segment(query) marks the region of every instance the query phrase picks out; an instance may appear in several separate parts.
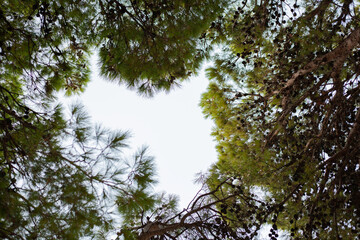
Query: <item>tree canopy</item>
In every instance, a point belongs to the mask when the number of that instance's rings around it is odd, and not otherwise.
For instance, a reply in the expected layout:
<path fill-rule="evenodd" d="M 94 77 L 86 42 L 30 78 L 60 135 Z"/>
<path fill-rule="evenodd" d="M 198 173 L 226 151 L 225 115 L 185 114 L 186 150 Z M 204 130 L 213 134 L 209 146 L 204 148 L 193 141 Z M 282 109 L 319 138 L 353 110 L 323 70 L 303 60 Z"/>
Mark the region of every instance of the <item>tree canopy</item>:
<path fill-rule="evenodd" d="M 107 232 L 118 231 L 118 239 L 256 239 L 261 225 L 271 224 L 270 239 L 277 239 L 281 229 L 292 239 L 355 239 L 360 237 L 360 144 L 360 89 L 359 85 L 360 39 L 359 2 L 349 0 L 294 1 L 290 0 L 238 1 L 206 0 L 191 1 L 131 0 L 63 0 L 59 1 L 35 0 L 4 0 L 0 5 L 0 235 L 3 239 L 78 239 L 84 236 L 106 238 Z M 81 105 L 73 105 L 67 115 L 57 102 L 56 93 L 64 89 L 68 95 L 83 92 L 89 79 L 89 57 L 94 50 L 99 50 L 101 74 L 109 80 L 125 84 L 148 97 L 160 90 L 169 90 L 197 72 L 205 59 L 213 65 L 206 70 L 210 83 L 207 91 L 202 95 L 201 106 L 206 117 L 213 119 L 216 127 L 212 133 L 216 140 L 219 160 L 201 180 L 204 187 L 184 211 L 176 210 L 176 197 L 152 193 L 151 186 L 156 183 L 153 157 L 146 156 L 146 149 L 139 150 L 131 160 L 125 161 L 120 151 L 126 146 L 127 132 L 109 130 L 89 122 L 89 118 Z M 122 219 L 122 229 L 114 229 L 113 205 Z"/>
<path fill-rule="evenodd" d="M 24 1 L 20 0 L 10 1 L 4 0 L 1 4 L 0 18 L 1 30 L 1 37 L 0 41 L 2 68 L 8 73 L 22 75 L 27 82 L 34 84 L 34 88 L 38 91 L 49 93 L 54 90 L 67 89 L 69 93 L 83 89 L 89 79 L 88 58 L 89 53 L 93 47 L 99 48 L 100 54 L 100 66 L 103 75 L 115 81 L 124 82 L 130 87 L 136 87 L 140 92 L 151 95 L 155 90 L 168 90 L 179 81 L 183 80 L 198 70 L 201 62 L 209 53 L 199 46 L 198 37 L 226 6 L 226 1 L 215 0 L 186 1 L 182 0 L 170 1 L 137 1 L 93 0 L 89 1 L 81 0 L 42 1 L 36 0 Z"/>
<path fill-rule="evenodd" d="M 351 1 L 324 1 L 319 2 L 307 1 L 264 1 L 252 5 L 246 2 L 235 4 L 232 13 L 218 19 L 208 31 L 209 41 L 222 44 L 221 53 L 215 56 L 213 67 L 207 69 L 210 84 L 208 90 L 203 96 L 201 104 L 205 115 L 215 120 L 216 128 L 213 133 L 218 143 L 219 162 L 213 166 L 211 182 L 221 179 L 228 175 L 240 178 L 243 186 L 250 189 L 257 186 L 267 193 L 266 202 L 273 205 L 272 223 L 273 227 L 271 237 L 275 236 L 278 228 L 286 229 L 293 238 L 318 239 L 354 239 L 359 236 L 360 203 L 359 199 L 359 125 L 360 121 L 359 104 L 359 46 L 360 36 L 358 3 Z"/>
<path fill-rule="evenodd" d="M 155 181 L 153 158 L 146 155 L 146 149 L 139 150 L 132 159 L 125 160 L 121 150 L 126 146 L 128 132 L 112 131 L 90 123 L 89 118 L 81 105 L 73 105 L 67 114 L 57 102 L 57 92 L 64 89 L 68 95 L 82 92 L 89 80 L 90 68 L 88 61 L 93 49 L 99 49 L 101 73 L 109 79 L 124 82 L 130 87 L 135 87 L 142 93 L 150 95 L 157 90 L 167 90 L 178 81 L 182 81 L 198 70 L 201 61 L 207 56 L 196 43 L 198 36 L 226 5 L 220 1 L 151 1 L 100 1 L 70 0 L 58 1 L 36 0 L 24 1 L 20 0 L 0 2 L 0 143 L 0 185 L 1 189 L 0 236 L 6 239 L 78 239 L 85 236 L 100 237 L 112 230 L 114 220 L 111 215 L 114 204 L 118 204 L 125 220 L 138 209 L 152 209 L 154 204 L 162 201 L 162 196 L 154 194 L 149 190 Z"/>

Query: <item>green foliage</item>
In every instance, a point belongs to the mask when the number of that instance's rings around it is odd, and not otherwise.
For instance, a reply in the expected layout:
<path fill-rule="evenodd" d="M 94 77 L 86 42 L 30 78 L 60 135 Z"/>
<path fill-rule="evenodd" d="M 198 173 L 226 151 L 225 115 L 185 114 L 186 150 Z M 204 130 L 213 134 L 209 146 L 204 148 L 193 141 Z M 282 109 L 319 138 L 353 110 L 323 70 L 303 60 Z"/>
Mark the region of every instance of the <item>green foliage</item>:
<path fill-rule="evenodd" d="M 1 210 L 0 215 L 0 233 L 2 238 L 9 239 L 50 239 L 55 237 L 61 239 L 78 239 L 83 236 L 94 236 L 94 230 L 101 228 L 108 232 L 111 220 L 106 213 L 109 203 L 108 195 L 121 194 L 129 186 L 123 180 L 124 170 L 118 168 L 122 166 L 121 150 L 126 147 L 127 133 L 110 131 L 99 126 L 94 128 L 90 125 L 88 117 L 81 106 L 73 105 L 68 121 L 63 116 L 61 106 L 40 109 L 27 107 L 23 101 L 17 97 L 23 94 L 20 89 L 9 91 L 2 85 L 0 89 L 1 105 L 1 130 L 0 135 L 1 149 L 0 160 L 1 164 L 0 197 Z M 145 172 L 147 177 L 151 175 L 150 168 L 152 159 L 148 158 Z M 141 156 L 145 158 L 145 151 Z"/>
<path fill-rule="evenodd" d="M 89 80 L 89 75 L 88 62 L 87 58 L 91 41 L 90 33 L 88 29 L 89 24 L 92 20 L 95 7 L 93 2 L 83 2 L 78 4 L 73 1 L 41 1 L 33 0 L 24 2 L 19 0 L 13 1 L 2 1 L 0 5 L 0 45 L 1 49 L 0 58 L 2 70 L 0 74 L 2 79 L 8 79 L 10 75 L 17 76 L 21 76 L 29 85 L 32 84 L 31 90 L 39 94 L 50 94 L 55 90 L 66 89 L 68 94 L 72 92 L 81 91 Z M 82 12 L 87 12 L 87 14 L 79 14 Z"/>
<path fill-rule="evenodd" d="M 149 95 L 158 90 L 168 90 L 197 71 L 201 63 L 208 55 L 208 49 L 203 49 L 199 38 L 209 25 L 223 9 L 227 1 L 217 0 L 203 0 L 194 2 L 181 0 L 169 2 L 157 1 L 110 1 L 100 0 L 84 1 L 63 0 L 54 2 L 46 0 L 42 1 L 35 0 L 27 1 L 15 0 L 17 1 L 3 1 L 0 5 L 0 57 L 2 70 L 1 76 L 7 79 L 8 75 L 21 76 L 29 83 L 35 85 L 30 89 L 36 93 L 50 95 L 55 90 L 65 89 L 68 95 L 83 90 L 89 80 L 89 71 L 88 60 L 90 49 L 99 48 L 100 52 L 100 64 L 103 75 L 114 81 L 123 82 L 131 88 L 137 88 L 139 92 Z"/>
<path fill-rule="evenodd" d="M 57 0 L 3 0 L 0 5 L 0 237 L 6 239 L 77 239 L 90 236 L 104 239 L 116 227 L 111 212 L 115 203 L 122 218 L 122 226 L 117 238 L 134 239 L 147 239 L 158 236 L 165 238 L 221 238 L 225 239 L 254 238 L 262 225 L 272 223 L 271 238 L 277 238 L 279 229 L 287 230 L 291 238 L 354 239 L 358 236 L 360 209 L 359 182 L 359 96 L 360 32 L 358 3 L 354 1 L 241 1 L 205 0 L 194 1 L 126 0 Z M 206 70 L 210 82 L 207 92 L 203 94 L 201 103 L 205 116 L 214 120 L 216 126 L 212 134 L 216 138 L 219 160 L 210 171 L 210 176 L 204 183 L 204 191 L 183 212 L 176 211 L 176 197 L 153 193 L 152 186 L 156 183 L 154 160 L 146 155 L 146 148 L 139 150 L 130 161 L 124 161 L 122 154 L 128 136 L 128 132 L 112 131 L 91 123 L 83 108 L 78 103 L 71 107 L 69 114 L 64 114 L 61 106 L 56 103 L 56 91 L 65 90 L 68 95 L 83 91 L 89 79 L 89 55 L 92 50 L 99 50 L 101 73 L 110 80 L 125 84 L 142 94 L 150 96 L 157 91 L 170 89 L 197 72 L 203 60 L 212 60 L 213 65 Z"/>
<path fill-rule="evenodd" d="M 208 49 L 204 49 L 200 44 L 199 37 L 222 10 L 227 1 L 215 0 L 185 1 L 179 0 L 169 2 L 153 0 L 151 1 L 100 1 L 100 5 L 102 17 L 99 26 L 99 34 L 102 39 L 100 53 L 102 74 L 117 81 L 125 82 L 130 88 L 137 88 L 140 93 L 149 95 L 158 90 L 169 90 L 173 86 L 178 84 L 177 80 L 182 81 L 198 71 L 201 61 L 208 56 Z"/>
<path fill-rule="evenodd" d="M 216 127 L 213 132 L 218 144 L 219 161 L 213 166 L 211 181 L 231 176 L 240 177 L 244 188 L 259 186 L 271 196 L 264 200 L 269 204 L 274 204 L 273 214 L 267 214 L 267 220 L 277 226 L 272 229 L 271 237 L 275 237 L 278 228 L 289 230 L 289 235 L 300 238 L 342 239 L 352 239 L 358 235 L 360 206 L 358 190 L 359 186 L 359 146 L 355 139 L 359 134 L 359 83 L 358 74 L 360 34 L 357 3 L 350 1 L 324 1 L 315 4 L 310 1 L 293 2 L 289 1 L 264 1 L 259 4 L 240 2 L 234 4 L 234 9 L 214 22 L 209 30 L 209 41 L 213 44 L 221 43 L 221 50 L 214 58 L 214 66 L 206 70 L 211 82 L 207 92 L 203 94 L 201 105 L 206 116 L 214 120 Z M 262 222 L 258 220 L 245 223 L 253 226 Z"/>
<path fill-rule="evenodd" d="M 227 1 L 216 0 L 188 1 L 179 0 L 169 3 L 162 1 L 62 0 L 58 1 L 40 0 L 6 0 L 0 2 L 0 185 L 0 238 L 15 239 L 78 239 L 85 236 L 97 236 L 104 238 L 115 225 L 109 212 L 115 201 L 125 223 L 141 211 L 153 211 L 156 205 L 174 201 L 152 193 L 151 185 L 155 184 L 153 158 L 146 156 L 145 148 L 136 154 L 132 163 L 126 163 L 122 156 L 122 149 L 127 146 L 128 133 L 108 130 L 98 125 L 92 125 L 83 108 L 78 104 L 72 106 L 68 114 L 64 114 L 61 106 L 57 104 L 56 93 L 62 89 L 69 95 L 83 91 L 89 79 L 89 57 L 91 51 L 99 50 L 101 71 L 112 80 L 123 82 L 147 95 L 159 90 L 168 90 L 197 71 L 201 63 L 208 55 L 210 49 L 202 49 L 200 36 L 210 23 L 222 11 Z"/>
<path fill-rule="evenodd" d="M 146 156 L 146 148 L 144 148 L 135 154 L 133 163 L 128 163 L 128 176 L 126 181 L 130 187 L 125 194 L 118 197 L 117 202 L 118 209 L 125 222 L 134 222 L 134 216 L 138 216 L 143 212 L 147 211 L 152 210 L 157 200 L 157 196 L 155 194 L 151 194 L 152 186 L 156 181 L 154 177 L 155 165 L 154 167 L 153 158 Z"/>

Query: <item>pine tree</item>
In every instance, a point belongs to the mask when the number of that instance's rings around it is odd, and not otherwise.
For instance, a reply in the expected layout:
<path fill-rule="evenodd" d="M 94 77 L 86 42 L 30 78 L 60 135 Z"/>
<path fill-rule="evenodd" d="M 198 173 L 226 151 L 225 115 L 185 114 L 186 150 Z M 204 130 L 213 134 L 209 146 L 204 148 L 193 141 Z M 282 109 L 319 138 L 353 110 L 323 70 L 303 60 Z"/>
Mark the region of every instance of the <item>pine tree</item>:
<path fill-rule="evenodd" d="M 277 239 L 280 229 L 286 230 L 293 239 L 354 239 L 359 236 L 360 203 L 359 188 L 359 78 L 360 44 L 359 7 L 355 1 L 285 1 L 267 0 L 263 1 L 181 0 L 170 1 L 146 0 L 63 0 L 59 1 L 37 0 L 4 0 L 0 5 L 0 237 L 6 239 L 78 239 L 85 236 L 104 238 L 109 231 L 114 230 L 114 220 L 110 212 L 115 202 L 123 224 L 118 234 L 120 239 L 179 239 L 183 238 L 246 239 L 255 238 L 262 225 L 271 223 L 270 239 Z M 125 162 L 120 152 L 126 145 L 127 133 L 108 130 L 90 123 L 85 111 L 80 105 L 72 106 L 67 116 L 56 102 L 56 93 L 64 89 L 69 95 L 83 91 L 89 79 L 89 56 L 94 49 L 99 49 L 101 73 L 110 80 L 123 83 L 142 94 L 151 95 L 157 91 L 170 89 L 197 72 L 203 60 L 210 59 L 214 65 L 206 70 L 211 83 L 201 102 L 205 115 L 213 119 L 216 125 L 213 134 L 218 142 L 219 161 L 212 167 L 209 177 L 203 181 L 204 191 L 183 211 L 176 211 L 176 197 L 152 193 L 151 188 L 155 182 L 153 158 L 146 155 L 146 149 L 139 150 L 131 161 Z"/>
<path fill-rule="evenodd" d="M 24 2 L 20 0 L 13 1 L 2 1 L 0 8 L 0 20 L 1 32 L 0 45 L 1 49 L 0 58 L 3 70 L 2 74 L 21 75 L 28 84 L 33 83 L 33 87 L 38 92 L 50 94 L 54 90 L 66 89 L 69 93 L 83 90 L 89 79 L 88 58 L 91 49 L 99 49 L 101 73 L 110 80 L 124 82 L 127 86 L 137 88 L 139 92 L 149 95 L 158 90 L 168 90 L 197 71 L 208 54 L 199 44 L 198 39 L 200 35 L 222 10 L 227 1 L 219 0 L 210 0 L 192 1 L 178 0 L 169 2 L 156 0 L 150 1 L 76 0 L 47 1 L 33 0 Z"/>
<path fill-rule="evenodd" d="M 0 167 L 0 235 L 2 239 L 78 239 L 85 236 L 95 236 L 111 232 L 114 220 L 109 211 L 114 203 L 114 199 L 131 198 L 138 199 L 140 205 L 150 205 L 156 196 L 151 195 L 149 189 L 155 181 L 153 159 L 145 154 L 146 148 L 134 155 L 134 159 L 125 161 L 122 151 L 127 145 L 128 132 L 111 131 L 98 125 L 92 125 L 82 106 L 77 104 L 72 106 L 68 117 L 62 113 L 62 108 L 58 105 L 54 107 L 51 101 L 48 107 L 29 106 L 34 104 L 21 98 L 26 96 L 22 91 L 22 85 L 14 80 L 13 82 L 3 82 L 0 88 L 0 124 L 1 128 L 0 135 Z"/>
<path fill-rule="evenodd" d="M 0 140 L 1 144 L 0 161 L 0 237 L 6 239 L 78 239 L 83 236 L 93 236 L 111 230 L 113 218 L 108 214 L 115 199 L 121 207 L 125 201 L 135 202 L 143 207 L 151 208 L 159 197 L 151 193 L 150 188 L 155 181 L 153 158 L 146 156 L 145 148 L 136 154 L 132 163 L 125 164 L 121 151 L 126 145 L 127 133 L 109 130 L 89 123 L 89 118 L 80 105 L 73 105 L 68 117 L 57 103 L 56 94 L 59 90 L 65 90 L 68 95 L 83 91 L 89 79 L 89 66 L 88 59 L 93 48 L 100 48 L 102 72 L 110 78 L 126 82 L 130 86 L 138 86 L 140 91 L 150 93 L 154 90 L 169 89 L 177 80 L 186 79 L 191 71 L 195 72 L 206 54 L 200 52 L 194 57 L 198 49 L 194 43 L 200 33 L 214 17 L 213 13 L 221 10 L 221 1 L 199 1 L 195 3 L 184 1 L 174 1 L 170 4 L 162 1 L 66 1 L 12 0 L 0 2 Z M 192 26 L 188 22 L 198 23 Z"/>
<path fill-rule="evenodd" d="M 1 189 L 0 236 L 5 239 L 78 239 L 85 236 L 104 236 L 113 229 L 115 221 L 110 212 L 115 202 L 125 223 L 144 210 L 149 211 L 163 201 L 164 196 L 151 193 L 151 187 L 156 182 L 153 158 L 146 155 L 146 147 L 135 154 L 133 160 L 124 161 L 121 151 L 126 145 L 128 133 L 109 130 L 91 123 L 82 106 L 78 104 L 71 107 L 69 114 L 65 114 L 63 108 L 57 104 L 56 92 L 63 90 L 69 95 L 83 91 L 89 79 L 89 58 L 94 49 L 99 49 L 102 74 L 111 80 L 122 82 L 148 96 L 159 90 L 168 90 L 198 71 L 201 61 L 209 55 L 198 44 L 199 36 L 223 9 L 227 2 L 218 0 L 190 1 L 123 1 L 105 0 L 83 1 L 63 0 L 59 1 L 37 0 L 24 1 L 17 0 L 0 2 L 0 143 L 0 185 Z M 174 199 L 170 198 L 170 202 L 174 205 Z"/>
<path fill-rule="evenodd" d="M 359 186 L 359 126 L 360 122 L 359 103 L 359 45 L 360 41 L 359 12 L 357 3 L 353 1 L 330 1 L 324 0 L 316 3 L 309 1 L 285 1 L 237 2 L 227 14 L 213 23 L 208 31 L 209 41 L 213 43 L 221 43 L 221 52 L 215 57 L 213 66 L 207 70 L 210 83 L 208 90 L 203 96 L 201 104 L 206 115 L 215 121 L 216 127 L 213 133 L 218 143 L 219 162 L 212 167 L 210 183 L 231 176 L 241 179 L 242 186 L 255 194 L 261 191 L 267 195 L 263 198 L 264 204 L 258 205 L 253 219 L 242 219 L 244 223 L 255 231 L 264 218 L 273 226 L 269 235 L 274 240 L 280 228 L 285 230 L 296 239 L 354 239 L 359 236 L 360 203 Z"/>
<path fill-rule="evenodd" d="M 201 63 L 208 56 L 210 45 L 204 48 L 199 40 L 204 38 L 203 33 L 208 26 L 225 7 L 228 1 L 220 0 L 207 0 L 193 1 L 179 0 L 169 1 L 154 0 L 150 1 L 99 1 L 101 15 L 97 31 L 101 39 L 100 48 L 101 66 L 102 74 L 112 80 L 123 82 L 128 86 L 137 89 L 141 94 L 150 95 L 159 90 L 169 90 L 197 72 Z"/>

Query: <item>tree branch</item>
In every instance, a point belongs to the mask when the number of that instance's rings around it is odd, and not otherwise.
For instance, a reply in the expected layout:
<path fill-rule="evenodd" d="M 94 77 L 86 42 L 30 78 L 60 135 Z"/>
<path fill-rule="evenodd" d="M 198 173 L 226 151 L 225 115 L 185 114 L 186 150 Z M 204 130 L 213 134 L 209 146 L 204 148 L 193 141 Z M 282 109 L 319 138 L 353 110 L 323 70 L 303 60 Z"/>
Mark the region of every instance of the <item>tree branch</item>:
<path fill-rule="evenodd" d="M 282 88 L 282 91 L 284 91 L 294 85 L 294 84 L 298 77 L 302 76 L 316 69 L 320 66 L 333 61 L 338 62 L 340 57 L 342 59 L 348 56 L 352 49 L 359 45 L 360 41 L 360 28 L 356 28 L 346 39 L 345 38 L 341 44 L 332 51 L 324 55 L 318 57 L 314 60 L 305 65 L 304 67 L 293 74 L 291 78 L 287 81 L 286 85 Z"/>

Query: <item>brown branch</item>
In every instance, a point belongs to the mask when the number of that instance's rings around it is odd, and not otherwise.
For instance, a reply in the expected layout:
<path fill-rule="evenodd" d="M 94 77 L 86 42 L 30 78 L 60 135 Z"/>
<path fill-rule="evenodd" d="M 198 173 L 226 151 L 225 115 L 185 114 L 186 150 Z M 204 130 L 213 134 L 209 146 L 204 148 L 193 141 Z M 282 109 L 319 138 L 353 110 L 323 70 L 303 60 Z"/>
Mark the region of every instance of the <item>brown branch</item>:
<path fill-rule="evenodd" d="M 309 13 L 298 19 L 301 20 L 303 19 L 307 21 L 312 19 L 313 18 L 317 15 L 319 15 L 323 13 L 328 7 L 331 2 L 332 4 L 332 0 L 323 0 L 318 6 L 318 7 L 313 10 Z"/>
<path fill-rule="evenodd" d="M 360 123 L 360 109 L 359 109 L 356 116 L 355 123 L 348 136 L 344 147 L 339 151 L 329 158 L 321 163 L 317 168 L 319 169 L 326 165 L 335 161 L 342 156 L 346 154 L 350 146 L 350 144 L 352 140 L 356 134 L 360 127 L 359 125 Z"/>
<path fill-rule="evenodd" d="M 149 231 L 143 232 L 138 236 L 138 240 L 147 240 L 151 239 L 151 237 L 158 235 L 162 235 L 167 234 L 167 233 L 184 227 L 185 228 L 189 229 L 194 227 L 201 226 L 202 224 L 202 222 L 187 223 L 178 222 L 180 223 L 177 223 L 166 225 L 159 223 L 150 223 L 151 225 Z"/>
<path fill-rule="evenodd" d="M 274 129 L 269 135 L 266 140 L 265 145 L 266 146 L 271 142 L 274 137 L 278 134 L 280 130 L 280 126 L 284 126 L 284 121 L 287 115 L 309 96 L 310 96 L 312 92 L 317 90 L 323 83 L 327 81 L 330 76 L 326 75 L 322 77 L 322 78 L 318 83 L 308 90 L 294 103 L 290 105 L 288 105 L 289 103 L 286 99 L 288 98 L 284 97 L 283 104 L 283 110 L 282 114 L 278 117 L 276 121 L 279 125 L 279 128 Z"/>
<path fill-rule="evenodd" d="M 348 56 L 353 48 L 359 45 L 360 41 L 360 28 L 356 28 L 348 37 L 341 42 L 339 46 L 332 51 L 324 55 L 318 57 L 314 60 L 305 65 L 304 67 L 293 74 L 291 78 L 287 81 L 286 85 L 281 90 L 284 91 L 294 85 L 294 84 L 298 77 L 302 76 L 316 69 L 320 66 L 334 61 L 337 63 Z"/>
<path fill-rule="evenodd" d="M 196 203 L 200 199 L 215 193 L 227 181 L 225 181 L 218 185 L 216 189 L 208 193 L 203 194 L 196 198 L 190 209 L 192 209 L 183 216 L 179 222 L 171 224 L 167 224 L 159 222 L 155 222 L 147 223 L 151 225 L 147 225 L 135 228 L 133 229 L 142 229 L 144 230 L 146 226 L 149 228 L 144 231 L 138 236 L 138 240 L 148 240 L 152 237 L 158 235 L 162 235 L 167 234 L 172 231 L 182 228 L 190 229 L 191 228 L 195 228 L 199 229 L 199 227 L 203 226 L 203 221 L 197 221 L 190 223 L 185 222 L 187 218 L 194 214 L 195 214 L 204 209 L 208 209 L 212 206 L 220 202 L 224 201 L 237 195 L 238 194 L 232 194 L 222 199 L 217 200 L 209 203 L 203 206 L 194 209 Z"/>
<path fill-rule="evenodd" d="M 202 198 L 213 194 L 217 192 L 221 186 L 227 182 L 228 180 L 227 178 L 226 180 L 220 183 L 214 190 L 207 193 L 203 194 L 199 196 L 194 200 L 192 201 L 194 201 L 191 207 L 191 209 L 194 209 L 195 206 L 198 201 Z"/>
<path fill-rule="evenodd" d="M 351 129 L 345 144 L 344 148 L 349 148 L 350 143 L 352 139 L 353 139 L 360 127 L 359 124 L 360 126 L 360 108 L 359 108 L 357 113 L 356 116 L 354 125 L 352 129 Z"/>
<path fill-rule="evenodd" d="M 294 85 L 296 80 L 301 76 L 305 75 L 315 70 L 320 66 L 330 62 L 334 62 L 333 69 L 335 70 L 330 73 L 330 75 L 334 80 L 337 85 L 339 85 L 339 80 L 337 76 L 341 70 L 343 64 L 347 57 L 355 47 L 359 45 L 360 41 L 360 28 L 356 28 L 339 46 L 332 51 L 322 56 L 318 57 L 314 60 L 305 65 L 304 67 L 293 74 L 291 78 L 287 81 L 286 85 L 282 88 L 280 92 L 284 92 Z M 315 90 L 315 87 L 319 87 L 329 76 L 326 76 L 317 84 L 302 97 L 295 102 L 296 103 L 289 106 L 288 97 L 285 96 L 282 101 L 283 112 L 281 116 L 276 121 L 281 124 L 287 115 L 302 101 L 309 95 L 311 90 Z M 278 133 L 280 129 L 274 129 L 269 135 L 266 142 L 266 146 Z"/>
<path fill-rule="evenodd" d="M 36 130 L 37 128 L 31 124 L 24 120 L 13 111 L 10 110 L 5 107 L 4 105 L 0 104 L 0 109 L 4 111 L 6 113 L 10 115 L 23 124 L 25 127 Z"/>

